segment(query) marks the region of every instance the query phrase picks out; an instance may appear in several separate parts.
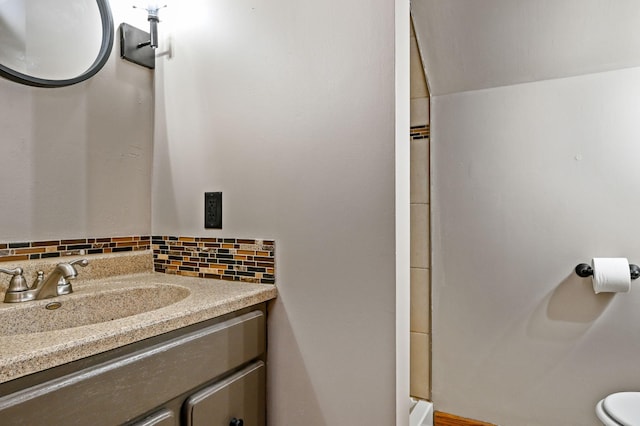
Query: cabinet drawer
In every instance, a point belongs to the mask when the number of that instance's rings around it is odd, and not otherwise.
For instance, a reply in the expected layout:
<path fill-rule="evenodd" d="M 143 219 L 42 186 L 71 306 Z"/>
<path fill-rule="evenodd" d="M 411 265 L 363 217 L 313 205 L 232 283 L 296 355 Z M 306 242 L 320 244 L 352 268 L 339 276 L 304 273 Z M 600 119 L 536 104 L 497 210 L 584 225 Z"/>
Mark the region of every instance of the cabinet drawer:
<path fill-rule="evenodd" d="M 142 420 L 132 424 L 131 426 L 176 426 L 176 417 L 172 411 L 168 409 L 163 409 L 149 416 Z"/>
<path fill-rule="evenodd" d="M 20 425 L 106 425 L 111 426 L 129 421 L 207 382 L 260 356 L 265 350 L 265 321 L 263 311 L 252 311 L 243 315 L 145 347 L 134 352 L 22 390 L 0 398 L 0 417 L 5 424 Z"/>
<path fill-rule="evenodd" d="M 259 361 L 223 380 L 192 395 L 186 400 L 184 410 L 186 419 L 185 426 L 229 426 L 234 418 L 241 421 L 245 426 L 265 426 L 265 368 L 263 362 Z"/>

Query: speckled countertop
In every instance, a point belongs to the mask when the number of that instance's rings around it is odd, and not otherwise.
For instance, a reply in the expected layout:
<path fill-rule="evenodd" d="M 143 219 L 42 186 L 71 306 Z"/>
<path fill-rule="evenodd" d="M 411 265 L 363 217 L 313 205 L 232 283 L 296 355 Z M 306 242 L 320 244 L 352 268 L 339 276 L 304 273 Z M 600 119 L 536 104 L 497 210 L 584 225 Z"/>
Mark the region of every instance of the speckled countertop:
<path fill-rule="evenodd" d="M 275 298 L 277 293 L 276 286 L 185 277 L 159 273 L 147 272 L 88 280 L 74 282 L 74 293 L 52 299 L 14 304 L 0 304 L 0 322 L 7 318 L 4 325 L 0 324 L 0 383 L 106 351 L 216 317 Z M 49 312 L 54 314 L 59 311 L 60 318 L 87 324 L 68 328 L 54 329 L 69 326 L 47 318 Z M 46 311 L 43 306 L 56 300 L 63 304 L 60 310 Z M 99 292 L 105 303 L 99 303 L 100 308 L 96 308 L 95 300 L 87 305 L 86 301 Z M 137 297 L 127 297 L 127 292 L 132 288 L 137 289 Z M 20 324 L 35 324 L 25 333 Z M 149 311 L 136 313 L 144 308 L 145 302 Z M 44 326 L 45 332 L 37 325 L 40 320 Z M 67 304 L 68 314 L 62 312 Z M 107 312 L 115 312 L 114 319 Z M 96 318 L 101 321 L 93 324 Z"/>

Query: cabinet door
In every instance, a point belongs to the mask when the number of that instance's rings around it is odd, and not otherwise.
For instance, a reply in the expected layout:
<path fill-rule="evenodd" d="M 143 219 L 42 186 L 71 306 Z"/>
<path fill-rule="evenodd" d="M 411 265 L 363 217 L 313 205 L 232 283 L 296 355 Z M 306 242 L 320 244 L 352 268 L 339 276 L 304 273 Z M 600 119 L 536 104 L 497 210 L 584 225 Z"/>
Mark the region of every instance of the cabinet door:
<path fill-rule="evenodd" d="M 265 426 L 265 367 L 263 361 L 259 361 L 217 383 L 201 390 L 189 397 L 185 402 L 186 426 L 234 426 L 242 424 L 246 426 Z"/>

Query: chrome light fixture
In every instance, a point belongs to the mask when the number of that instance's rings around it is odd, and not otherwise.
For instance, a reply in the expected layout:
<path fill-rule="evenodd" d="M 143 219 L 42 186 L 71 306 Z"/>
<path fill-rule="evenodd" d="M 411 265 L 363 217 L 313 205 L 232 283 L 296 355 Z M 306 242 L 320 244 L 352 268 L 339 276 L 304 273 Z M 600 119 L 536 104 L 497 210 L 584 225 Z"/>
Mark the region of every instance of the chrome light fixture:
<path fill-rule="evenodd" d="M 147 17 L 150 27 L 149 33 L 125 23 L 120 24 L 120 33 L 121 57 L 126 60 L 152 69 L 155 68 L 155 50 L 158 46 L 158 34 L 159 10 L 168 6 L 166 4 L 160 5 L 157 2 L 149 1 L 146 6 L 138 4 L 133 6 L 135 8 L 144 9 L 147 13 Z"/>
<path fill-rule="evenodd" d="M 148 16 L 147 17 L 148 21 L 150 24 L 150 38 L 148 42 L 140 43 L 143 45 L 139 47 L 142 47 L 148 45 L 153 49 L 156 49 L 158 46 L 158 33 L 157 26 L 160 21 L 159 18 L 159 10 L 168 6 L 166 4 L 161 6 L 154 2 L 149 2 L 147 6 L 143 7 L 134 5 L 133 8 L 141 8 L 147 11 Z"/>

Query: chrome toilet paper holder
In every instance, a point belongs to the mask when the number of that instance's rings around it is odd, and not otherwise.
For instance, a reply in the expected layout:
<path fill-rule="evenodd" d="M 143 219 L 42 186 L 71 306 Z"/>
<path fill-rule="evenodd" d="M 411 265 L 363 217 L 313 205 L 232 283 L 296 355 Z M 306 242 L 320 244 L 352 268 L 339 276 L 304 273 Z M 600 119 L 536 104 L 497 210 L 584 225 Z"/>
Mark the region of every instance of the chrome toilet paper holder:
<path fill-rule="evenodd" d="M 585 278 L 593 275 L 593 269 L 591 265 L 585 263 L 581 263 L 575 267 L 575 271 L 578 276 Z M 640 266 L 633 264 L 629 264 L 629 267 L 631 280 L 634 280 L 640 277 Z"/>

